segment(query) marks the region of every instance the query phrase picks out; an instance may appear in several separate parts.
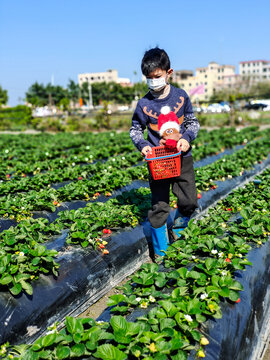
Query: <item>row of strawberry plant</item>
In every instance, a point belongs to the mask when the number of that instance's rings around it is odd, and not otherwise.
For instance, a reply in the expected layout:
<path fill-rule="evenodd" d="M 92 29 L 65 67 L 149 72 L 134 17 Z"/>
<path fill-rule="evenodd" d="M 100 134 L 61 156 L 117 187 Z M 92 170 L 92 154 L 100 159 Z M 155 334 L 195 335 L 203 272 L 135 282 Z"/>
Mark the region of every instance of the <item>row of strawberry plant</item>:
<path fill-rule="evenodd" d="M 101 193 L 110 195 L 111 191 L 118 189 L 130 183 L 134 180 L 145 180 L 149 177 L 146 166 L 128 167 L 123 170 L 117 169 L 108 163 L 108 165 L 90 178 L 68 184 L 57 190 L 51 189 L 38 191 L 30 191 L 25 194 L 23 193 L 16 196 L 9 194 L 5 197 L 0 197 L 0 215 L 13 218 L 15 217 L 19 220 L 30 215 L 32 211 L 43 210 L 48 210 L 55 211 L 55 207 L 60 205 L 60 202 L 76 200 L 87 200 L 94 199 Z M 210 165 L 200 168 L 196 172 L 196 184 L 199 191 L 206 190 L 210 187 L 214 188 L 217 186 L 213 181 L 220 180 L 225 180 L 226 177 L 231 177 L 241 175 L 243 171 L 251 168 L 256 162 L 261 161 L 267 157 L 269 153 L 269 129 L 264 131 L 265 137 L 247 144 L 245 148 L 237 151 L 234 154 L 225 156 L 221 159 Z M 125 160 L 120 159 L 120 168 Z M 113 163 L 113 158 L 109 163 Z"/>
<path fill-rule="evenodd" d="M 199 357 L 205 357 L 203 346 L 208 344 L 208 340 L 200 334 L 200 324 L 210 317 L 220 318 L 222 316 L 219 305 L 220 300 L 228 298 L 232 302 L 239 302 L 239 291 L 244 289 L 239 282 L 233 279 L 234 270 L 244 270 L 247 265 L 252 265 L 245 257 L 251 247 L 250 242 L 259 246 L 266 241 L 270 230 L 269 214 L 270 210 L 269 199 L 270 171 L 269 169 L 260 176 L 261 182 L 259 187 L 251 183 L 243 188 L 237 190 L 222 201 L 204 217 L 197 222 L 191 221 L 179 240 L 172 244 L 165 255 L 166 272 L 158 271 L 158 264 L 145 264 L 123 288 L 125 294 L 113 295 L 109 301 L 109 305 L 117 305 L 113 311 L 125 313 L 138 305 L 149 310 L 144 316 L 139 317 L 135 323 L 128 322 L 122 315 L 112 316 L 110 322 L 98 322 L 89 318 L 66 318 L 66 327 L 58 332 L 56 325 L 51 327 L 49 333 L 39 339 L 32 345 L 19 345 L 7 350 L 8 344 L 2 345 L 2 354 L 8 357 L 14 355 L 20 359 L 62 359 L 67 358 L 118 359 L 182 360 L 187 359 L 189 351 L 195 348 Z M 235 222 L 234 216 L 240 213 L 241 221 Z M 164 292 L 164 287 L 170 290 Z"/>
<path fill-rule="evenodd" d="M 95 172 L 104 170 L 106 171 L 112 168 L 118 169 L 119 159 L 122 169 L 137 163 L 142 159 L 140 153 L 132 151 L 132 153 L 128 153 L 124 156 L 117 157 L 103 164 L 99 162 L 95 164 L 91 164 L 91 158 L 87 157 L 83 158 L 76 156 L 71 159 L 62 161 L 64 160 L 62 158 L 54 160 L 50 163 L 50 170 L 46 172 L 41 172 L 41 168 L 38 167 L 30 178 L 24 173 L 16 173 L 12 175 L 8 174 L 6 176 L 6 181 L 2 185 L 0 189 L 0 196 L 6 194 L 18 192 L 25 192 L 31 190 L 38 190 L 46 188 L 49 184 L 58 183 L 69 180 L 73 181 L 78 179 L 81 180 L 93 175 Z M 211 139 L 207 139 L 208 132 L 204 132 L 205 135 L 199 138 L 197 146 L 194 144 L 193 156 L 197 161 L 208 155 L 212 155 L 224 149 L 224 147 L 230 147 L 247 141 L 254 137 L 263 134 L 253 127 L 251 127 L 238 132 L 233 128 L 231 128 L 221 135 L 220 131 L 213 130 L 211 133 Z M 204 145 L 200 143 L 203 139 L 208 143 Z M 89 164 L 77 164 L 82 160 Z M 219 141 L 216 140 L 219 135 Z"/>
<path fill-rule="evenodd" d="M 93 176 L 98 172 L 106 171 L 114 168 L 115 170 L 120 169 L 124 169 L 138 163 L 142 158 L 140 152 L 132 152 L 134 153 L 129 153 L 124 156 L 111 157 L 104 163 L 99 161 L 94 164 L 80 165 L 73 163 L 68 166 L 59 159 L 58 164 L 54 164 L 49 171 L 43 173 L 39 171 L 36 172 L 33 177 L 20 176 L 16 176 L 3 183 L 2 184 L 0 190 L 0 196 L 7 194 L 11 194 L 19 192 L 26 192 L 30 190 L 38 191 L 46 188 L 51 184 L 60 183 L 64 181 L 74 181 L 86 179 Z"/>
<path fill-rule="evenodd" d="M 149 189 L 141 189 L 129 194 L 129 199 L 135 203 L 125 205 L 125 198 L 111 199 L 105 203 L 89 203 L 86 207 L 75 210 L 61 212 L 59 218 L 54 222 L 49 224 L 47 219 L 40 218 L 36 219 L 31 218 L 21 221 L 16 227 L 12 227 L 0 233 L 0 288 L 4 290 L 9 290 L 14 296 L 24 290 L 29 294 L 33 293 L 31 283 L 39 277 L 40 273 L 53 273 L 57 276 L 57 270 L 59 266 L 54 259 L 57 254 L 56 250 L 46 250 L 46 247 L 40 244 L 49 241 L 60 234 L 65 229 L 70 229 L 66 243 L 79 244 L 83 247 L 92 246 L 101 250 L 104 255 L 108 253 L 106 246 L 108 241 L 107 237 L 111 232 L 110 228 L 123 228 L 127 226 L 135 227 L 138 223 L 144 219 L 150 204 L 150 196 Z"/>
<path fill-rule="evenodd" d="M 42 151 L 43 156 L 45 156 L 45 160 L 41 162 L 35 162 L 34 166 L 35 170 L 29 159 L 25 158 L 26 164 L 23 172 L 20 164 L 20 169 L 16 172 L 12 171 L 15 169 L 10 168 L 5 175 L 6 180 L 12 180 L 17 182 L 21 180 L 24 180 L 17 185 L 22 189 L 26 181 L 24 179 L 28 174 L 34 176 L 43 172 L 42 179 L 44 178 L 44 182 L 48 184 L 56 180 L 60 182 L 66 180 L 67 178 L 62 176 L 63 169 L 68 168 L 70 172 L 74 171 L 75 173 L 71 179 L 73 179 L 76 174 L 83 171 L 78 168 L 78 165 L 85 164 L 91 164 L 96 157 L 92 154 L 92 152 L 89 145 L 84 148 L 76 149 L 77 152 L 72 156 L 62 151 L 56 158 L 52 158 L 52 154 L 47 151 Z M 214 130 L 209 133 L 205 131 L 197 138 L 193 146 L 193 155 L 195 160 L 199 160 L 206 156 L 214 154 L 224 150 L 224 148 L 230 148 L 236 145 L 241 144 L 261 135 L 261 133 L 255 126 L 241 130 L 239 133 L 235 128 L 230 128 L 225 131 L 218 130 Z M 119 146 L 115 149 L 116 153 L 125 153 L 126 155 L 133 150 L 130 140 L 126 139 L 127 134 L 121 134 L 125 141 L 120 152 Z M 102 152 L 104 148 L 100 146 L 101 141 L 100 140 L 98 151 Z M 49 170 L 48 174 L 44 173 L 45 170 Z M 5 166 L 10 166 L 7 161 Z M 107 151 L 106 146 L 103 152 Z M 123 143 L 121 139 L 117 140 Z M 110 146 L 114 146 L 113 142 Z M 29 184 L 28 188 L 32 188 Z"/>
<path fill-rule="evenodd" d="M 131 152 L 134 148 L 127 133 L 115 134 L 117 133 L 101 133 L 103 134 L 73 135 L 81 138 L 81 145 L 70 149 L 62 148 L 57 148 L 57 138 L 52 137 L 53 142 L 50 146 L 46 145 L 45 139 L 42 138 L 35 151 L 31 148 L 27 152 L 27 147 L 23 144 L 19 147 L 9 147 L 3 148 L 0 158 L 1 162 L 0 169 L 0 175 L 2 179 L 5 179 L 7 174 L 21 175 L 22 173 L 27 174 L 32 174 L 37 171 L 47 170 L 51 168 L 51 164 L 54 164 L 56 168 L 59 163 L 59 158 L 65 166 L 82 162 L 85 163 L 92 162 L 97 159 L 104 159 L 108 157 L 123 153 Z M 32 141 L 30 135 L 27 141 Z"/>

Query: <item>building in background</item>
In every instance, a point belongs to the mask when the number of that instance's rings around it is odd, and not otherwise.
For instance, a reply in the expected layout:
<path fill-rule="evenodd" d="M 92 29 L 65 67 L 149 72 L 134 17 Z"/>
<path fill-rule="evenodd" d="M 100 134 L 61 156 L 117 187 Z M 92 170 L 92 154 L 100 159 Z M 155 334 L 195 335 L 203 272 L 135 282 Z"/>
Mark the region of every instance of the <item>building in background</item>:
<path fill-rule="evenodd" d="M 215 62 L 210 62 L 207 67 L 202 67 L 196 68 L 195 77 L 191 71 L 185 70 L 181 70 L 175 71 L 175 76 L 173 77 L 173 81 L 176 81 L 182 89 L 183 88 L 190 96 L 192 102 L 199 101 L 208 101 L 213 93 L 218 90 L 224 86 L 225 78 L 228 77 L 234 78 L 236 74 L 235 73 L 235 66 L 231 65 L 220 65 Z"/>
<path fill-rule="evenodd" d="M 243 78 L 249 78 L 253 80 L 253 82 L 257 82 L 261 81 L 270 80 L 270 61 L 264 60 L 254 60 L 252 61 L 243 61 L 239 63 L 239 75 Z"/>
<path fill-rule="evenodd" d="M 130 86 L 131 83 L 129 78 L 119 78 L 118 76 L 118 72 L 119 71 L 110 69 L 105 72 L 84 73 L 78 75 L 78 81 L 80 86 L 85 82 L 90 84 L 95 83 L 105 82 L 107 83 L 111 82 L 115 82 L 120 84 L 124 86 Z"/>
<path fill-rule="evenodd" d="M 175 70 L 172 75 L 172 81 L 177 83 L 181 83 L 183 79 L 184 80 L 185 80 L 193 76 L 194 75 L 192 70 Z"/>

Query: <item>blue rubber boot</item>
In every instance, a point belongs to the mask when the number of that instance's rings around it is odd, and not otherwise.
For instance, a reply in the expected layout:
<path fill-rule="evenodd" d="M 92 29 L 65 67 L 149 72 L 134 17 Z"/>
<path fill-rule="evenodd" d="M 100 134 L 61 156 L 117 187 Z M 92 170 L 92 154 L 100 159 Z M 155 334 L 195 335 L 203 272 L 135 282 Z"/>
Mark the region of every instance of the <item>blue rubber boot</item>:
<path fill-rule="evenodd" d="M 163 251 L 166 251 L 169 245 L 169 240 L 167 228 L 167 224 L 166 224 L 159 228 L 155 228 L 151 226 L 152 237 L 152 241 L 155 254 L 160 255 L 158 256 L 163 256 L 165 255 Z"/>
<path fill-rule="evenodd" d="M 174 225 L 173 225 L 172 229 L 172 233 L 174 240 L 177 240 L 181 235 L 181 231 L 183 231 L 188 225 L 188 223 L 190 219 L 190 217 L 186 217 L 181 214 L 177 208 L 175 215 Z"/>

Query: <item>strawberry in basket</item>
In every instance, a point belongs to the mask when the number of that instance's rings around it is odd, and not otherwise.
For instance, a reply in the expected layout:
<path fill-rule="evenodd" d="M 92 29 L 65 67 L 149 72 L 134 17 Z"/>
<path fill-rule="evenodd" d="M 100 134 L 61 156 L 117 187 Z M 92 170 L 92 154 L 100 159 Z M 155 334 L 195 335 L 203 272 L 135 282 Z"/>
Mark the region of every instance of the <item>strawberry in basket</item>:
<path fill-rule="evenodd" d="M 162 138 L 160 141 L 160 145 L 165 145 L 166 147 L 175 148 L 177 147 L 177 143 L 181 137 L 179 120 L 176 114 L 172 111 L 171 110 L 169 106 L 165 106 L 161 108 L 161 113 L 158 117 L 158 127 L 159 133 Z"/>

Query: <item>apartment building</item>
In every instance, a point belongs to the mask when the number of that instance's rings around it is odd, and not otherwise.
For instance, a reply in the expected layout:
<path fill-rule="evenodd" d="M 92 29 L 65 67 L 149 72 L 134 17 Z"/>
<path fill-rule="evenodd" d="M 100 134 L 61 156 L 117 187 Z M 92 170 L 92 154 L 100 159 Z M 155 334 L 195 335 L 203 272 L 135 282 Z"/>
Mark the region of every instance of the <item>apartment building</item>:
<path fill-rule="evenodd" d="M 118 76 L 118 72 L 119 71 L 110 69 L 105 72 L 84 73 L 78 75 L 78 81 L 80 86 L 85 82 L 92 84 L 92 83 L 107 82 L 105 83 L 111 82 L 115 82 L 120 84 L 124 86 L 128 86 L 130 83 L 130 79 L 128 78 L 119 78 Z"/>
<path fill-rule="evenodd" d="M 212 94 L 223 86 L 226 77 L 231 77 L 232 79 L 235 75 L 235 66 L 231 65 L 220 65 L 215 62 L 210 62 L 207 67 L 202 67 L 196 68 L 195 76 L 189 75 L 185 78 L 179 79 L 179 75 L 177 76 L 182 71 L 176 71 L 176 75 L 173 79 L 176 79 L 176 82 L 188 93 L 194 95 L 190 95 L 192 101 L 198 100 L 201 101 L 205 101 L 209 100 Z M 197 88 L 204 89 L 198 93 L 193 91 Z M 183 74 L 187 76 L 187 73 Z"/>
<path fill-rule="evenodd" d="M 239 74 L 244 78 L 249 78 L 255 82 L 259 81 L 270 80 L 270 61 L 264 60 L 254 60 L 252 61 L 243 61 L 239 63 Z"/>

